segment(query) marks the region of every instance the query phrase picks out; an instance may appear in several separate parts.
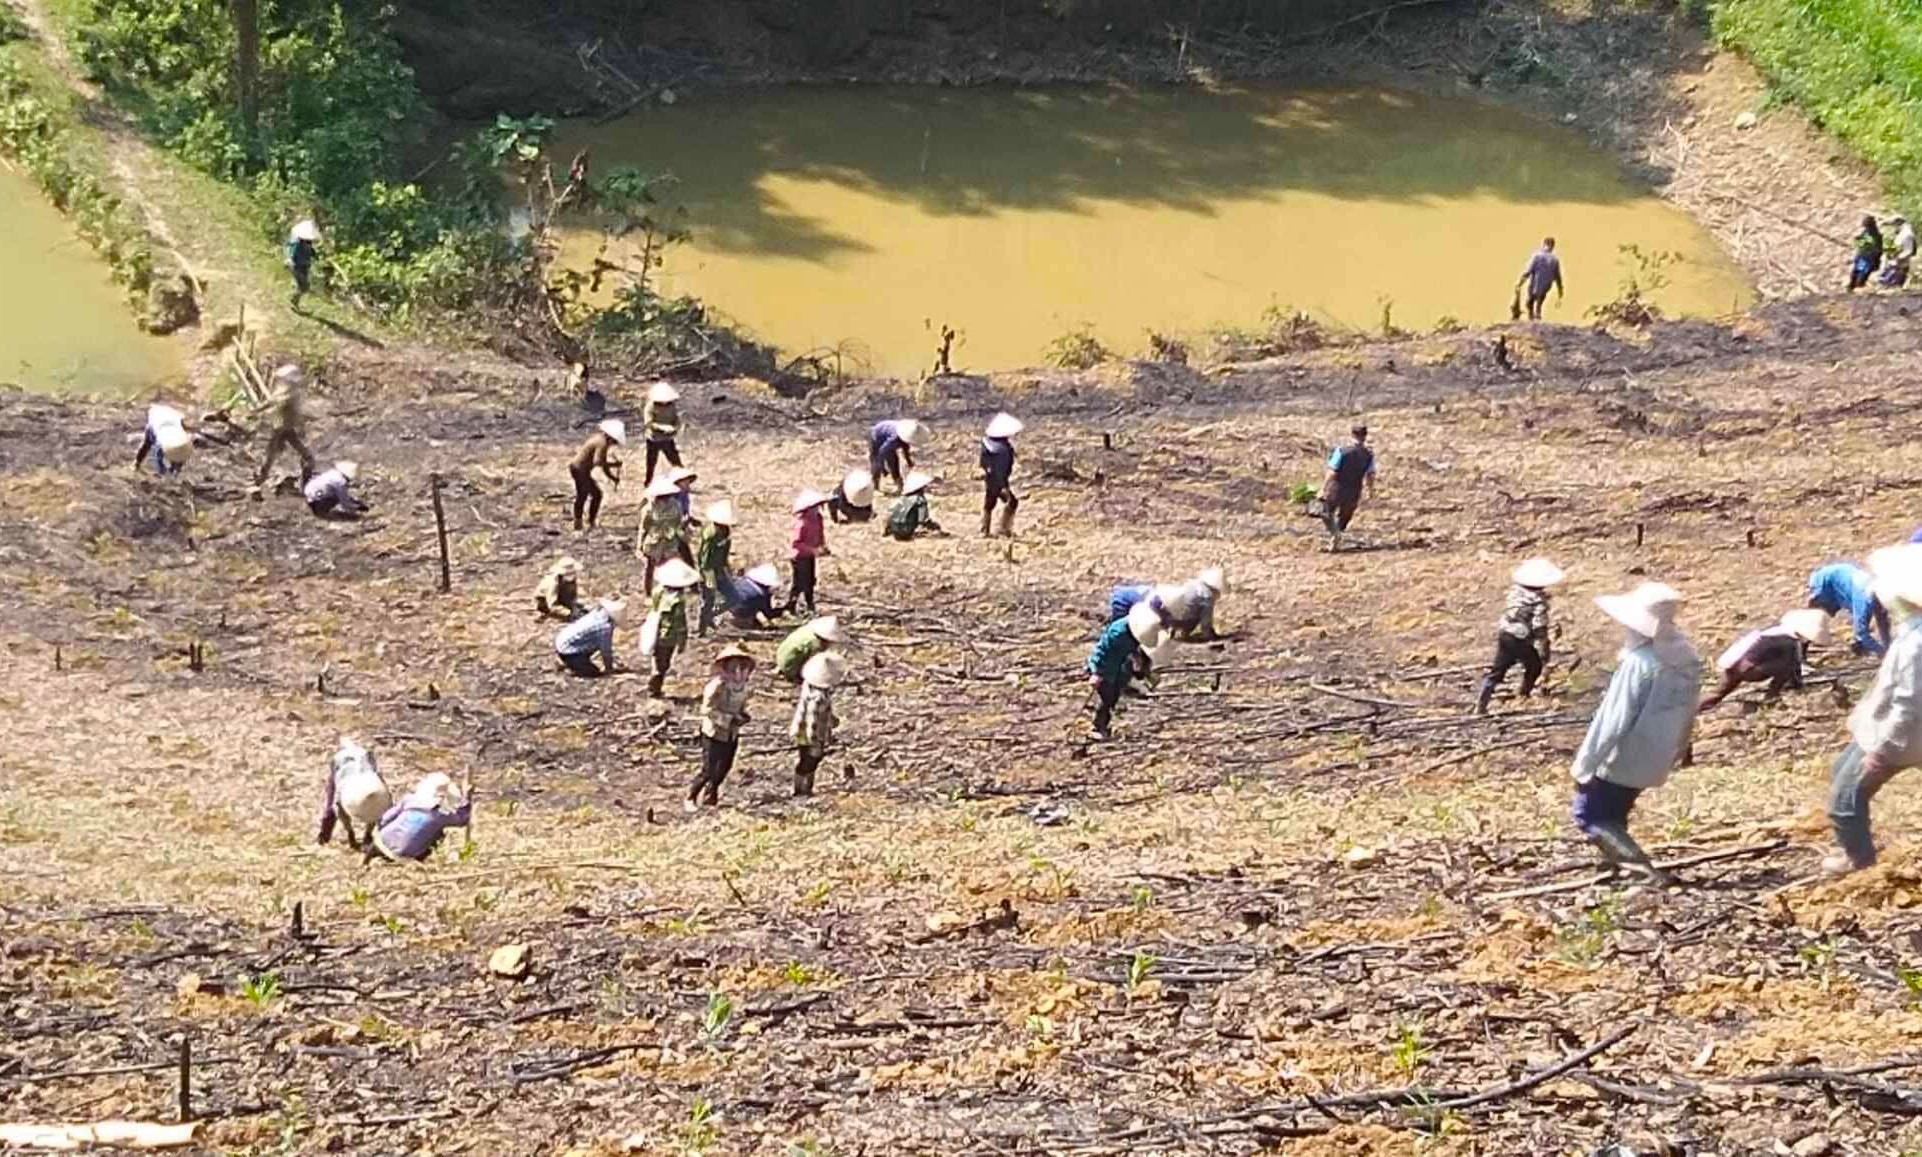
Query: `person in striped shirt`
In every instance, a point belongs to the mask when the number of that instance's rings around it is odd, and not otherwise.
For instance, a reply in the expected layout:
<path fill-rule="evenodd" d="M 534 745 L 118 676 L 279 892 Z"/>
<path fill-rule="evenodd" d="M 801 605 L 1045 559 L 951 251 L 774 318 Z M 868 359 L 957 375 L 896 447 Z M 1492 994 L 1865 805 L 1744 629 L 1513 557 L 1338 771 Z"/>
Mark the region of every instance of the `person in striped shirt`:
<path fill-rule="evenodd" d="M 1551 658 L 1549 589 L 1561 582 L 1565 573 L 1551 561 L 1537 558 L 1528 560 L 1515 569 L 1502 616 L 1498 622 L 1494 657 L 1481 683 L 1475 713 L 1485 715 L 1495 690 L 1518 663 L 1524 669 L 1519 692 L 1523 699 L 1530 695 Z"/>
<path fill-rule="evenodd" d="M 594 610 L 576 619 L 558 632 L 554 644 L 557 655 L 567 670 L 576 675 L 591 678 L 616 671 L 614 637 L 624 615 L 626 604 L 619 599 L 606 599 Z M 597 654 L 601 657 L 603 666 L 597 668 L 594 661 Z"/>

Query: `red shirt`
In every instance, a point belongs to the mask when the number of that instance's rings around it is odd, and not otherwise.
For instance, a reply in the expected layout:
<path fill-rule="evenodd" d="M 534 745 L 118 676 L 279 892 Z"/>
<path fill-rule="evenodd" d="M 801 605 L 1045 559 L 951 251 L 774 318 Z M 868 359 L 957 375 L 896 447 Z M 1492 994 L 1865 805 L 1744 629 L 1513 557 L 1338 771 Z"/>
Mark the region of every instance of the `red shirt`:
<path fill-rule="evenodd" d="M 821 508 L 817 506 L 796 514 L 791 539 L 792 554 L 796 558 L 811 558 L 819 555 L 826 548 L 825 529 Z"/>

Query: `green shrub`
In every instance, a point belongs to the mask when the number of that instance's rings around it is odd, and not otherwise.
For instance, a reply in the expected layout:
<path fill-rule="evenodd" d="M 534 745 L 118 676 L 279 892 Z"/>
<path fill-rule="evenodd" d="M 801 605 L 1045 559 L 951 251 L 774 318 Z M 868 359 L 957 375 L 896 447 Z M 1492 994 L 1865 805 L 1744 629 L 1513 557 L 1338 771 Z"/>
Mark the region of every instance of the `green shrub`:
<path fill-rule="evenodd" d="M 1091 326 L 1083 324 L 1052 340 L 1044 350 L 1044 358 L 1050 365 L 1067 370 L 1087 370 L 1112 359 L 1114 354 L 1093 334 Z"/>

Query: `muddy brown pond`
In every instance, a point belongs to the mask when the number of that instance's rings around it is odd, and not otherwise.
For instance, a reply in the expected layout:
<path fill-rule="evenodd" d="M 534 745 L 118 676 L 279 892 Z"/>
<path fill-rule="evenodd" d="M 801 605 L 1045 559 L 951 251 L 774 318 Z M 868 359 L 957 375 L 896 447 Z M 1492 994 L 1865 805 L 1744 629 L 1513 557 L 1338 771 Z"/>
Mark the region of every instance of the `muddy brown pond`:
<path fill-rule="evenodd" d="M 562 146 L 593 145 L 596 168 L 627 164 L 678 178 L 668 201 L 684 210 L 692 242 L 670 252 L 663 273 L 669 290 L 693 294 L 786 354 L 840 350 L 880 372 L 908 377 L 928 368 L 943 323 L 960 330 L 955 368 L 995 369 L 1037 364 L 1051 340 L 1084 325 L 1119 353 L 1141 352 L 1150 329 L 1194 339 L 1217 327 L 1257 328 L 1270 307 L 1291 307 L 1344 326 L 1425 328 L 1448 316 L 1473 325 L 1507 318 L 1513 281 L 1544 233 L 1557 236 L 1569 294 L 1547 319 L 1579 323 L 1589 308 L 1615 297 L 1630 264 L 1619 247 L 1678 254 L 1651 300 L 1672 314 L 1720 315 L 1749 305 L 1753 289 L 1700 225 L 1634 182 L 1574 130 L 1492 104 L 1389 91 L 808 88 L 698 95 L 606 125 L 565 125 Z"/>

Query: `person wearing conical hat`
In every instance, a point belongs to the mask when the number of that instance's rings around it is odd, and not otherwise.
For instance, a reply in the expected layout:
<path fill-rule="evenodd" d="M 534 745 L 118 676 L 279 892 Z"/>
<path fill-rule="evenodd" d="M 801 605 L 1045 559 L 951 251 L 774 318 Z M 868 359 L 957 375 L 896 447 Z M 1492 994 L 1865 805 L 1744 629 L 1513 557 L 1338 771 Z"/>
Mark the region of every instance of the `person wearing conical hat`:
<path fill-rule="evenodd" d="M 782 610 L 774 605 L 775 594 L 780 582 L 779 569 L 773 564 L 760 564 L 735 577 L 721 592 L 721 605 L 728 610 L 736 626 L 744 629 L 765 628 L 782 615 Z"/>
<path fill-rule="evenodd" d="M 912 471 L 902 484 L 902 495 L 890 511 L 884 530 L 888 536 L 900 541 L 909 541 L 923 530 L 940 534 L 941 529 L 932 516 L 927 493 L 933 479 L 923 471 Z"/>
<path fill-rule="evenodd" d="M 816 655 L 803 667 L 800 692 L 790 727 L 790 734 L 797 748 L 797 762 L 794 774 L 794 796 L 804 797 L 813 795 L 816 774 L 833 740 L 834 729 L 839 723 L 833 709 L 833 691 L 845 678 L 849 666 L 847 658 L 837 652 L 826 652 Z"/>
<path fill-rule="evenodd" d="M 1537 558 L 1525 561 L 1515 568 L 1497 629 L 1494 657 L 1480 684 L 1475 714 L 1486 715 L 1494 693 L 1514 666 L 1519 665 L 1524 669 L 1518 696 L 1528 699 L 1552 657 L 1549 590 L 1565 578 L 1563 570 L 1548 560 Z"/>
<path fill-rule="evenodd" d="M 648 684 L 648 697 L 657 698 L 663 694 L 664 681 L 676 652 L 685 647 L 688 634 L 687 603 L 688 592 L 700 582 L 695 569 L 677 558 L 669 558 L 658 566 L 655 577 L 659 580 L 650 605 L 650 612 L 657 620 L 653 653 L 653 673 Z"/>
<path fill-rule="evenodd" d="M 680 499 L 681 489 L 667 476 L 663 475 L 649 484 L 646 493 L 647 503 L 644 509 L 637 542 L 637 551 L 644 560 L 644 588 L 652 592 L 654 573 L 661 564 L 670 559 L 679 559 L 685 550 L 685 526 Z"/>
<path fill-rule="evenodd" d="M 426 775 L 402 801 L 392 806 L 382 817 L 367 854 L 370 860 L 377 854 L 390 861 L 423 861 L 433 850 L 447 829 L 467 826 L 471 818 L 472 799 L 443 772 Z"/>
<path fill-rule="evenodd" d="M 1835 563 L 1818 568 L 1810 574 L 1808 605 L 1829 615 L 1847 611 L 1852 619 L 1854 635 L 1853 648 L 1857 655 L 1881 655 L 1890 636 L 1889 616 L 1875 595 L 1869 571 L 1852 563 Z"/>
<path fill-rule="evenodd" d="M 1701 658 L 1674 622 L 1681 597 L 1671 586 L 1647 581 L 1628 594 L 1598 597 L 1596 605 L 1625 628 L 1626 638 L 1614 672 L 1571 767 L 1576 786 L 1573 821 L 1611 865 L 1630 868 L 1652 878 L 1665 879 L 1627 830 L 1628 818 L 1642 792 L 1666 782 L 1690 745 L 1702 673 Z"/>
<path fill-rule="evenodd" d="M 1209 567 L 1187 582 L 1153 588 L 1147 601 L 1155 611 L 1163 628 L 1171 637 L 1185 641 L 1204 642 L 1218 638 L 1213 615 L 1225 586 L 1225 573 L 1221 567 Z"/>
<path fill-rule="evenodd" d="M 809 616 L 816 614 L 817 559 L 832 554 L 826 542 L 823 509 L 828 501 L 826 496 L 813 489 L 805 489 L 795 499 L 792 506 L 794 518 L 790 540 L 793 579 L 785 611 L 792 613 L 803 598 L 806 602 Z"/>
<path fill-rule="evenodd" d="M 1148 671 L 1147 654 L 1163 642 L 1164 632 L 1158 615 L 1149 604 L 1142 602 L 1136 604 L 1124 618 L 1105 627 L 1086 660 L 1085 669 L 1097 700 L 1090 737 L 1104 742 L 1111 737 L 1112 713 L 1132 679 Z"/>
<path fill-rule="evenodd" d="M 718 807 L 720 789 L 735 760 L 741 727 L 748 722 L 749 680 L 755 665 L 752 655 L 737 643 L 722 649 L 713 662 L 713 675 L 704 688 L 701 704 L 701 731 L 702 767 L 690 788 L 684 806 L 692 814 L 701 803 Z"/>
<path fill-rule="evenodd" d="M 570 620 L 584 612 L 580 604 L 579 581 L 582 569 L 580 563 L 571 557 L 563 556 L 546 571 L 536 589 L 535 602 L 537 613 L 543 617 L 556 612 Z"/>
<path fill-rule="evenodd" d="M 318 844 L 330 843 L 336 825 L 343 827 L 349 846 L 361 850 L 364 839 L 370 838 L 392 802 L 390 790 L 381 777 L 374 756 L 353 739 L 342 736 L 325 772 L 317 839 Z M 363 829 L 358 836 L 354 829 L 354 820 L 360 820 Z"/>
<path fill-rule="evenodd" d="M 1007 413 L 998 413 L 988 424 L 979 450 L 979 463 L 985 486 L 981 531 L 982 537 L 989 537 L 993 531 L 995 510 L 998 504 L 1005 503 L 1000 520 L 1000 533 L 1005 537 L 1012 537 L 1012 528 L 1019 502 L 1010 485 L 1015 462 L 1014 437 L 1024 429 L 1022 421 Z"/>
<path fill-rule="evenodd" d="M 664 458 L 671 466 L 678 467 L 682 465 L 676 444 L 680 426 L 677 405 L 680 398 L 680 392 L 667 382 L 657 382 L 649 388 L 643 410 L 645 449 L 645 466 L 644 485 L 653 483 L 658 460 Z"/>
<path fill-rule="evenodd" d="M 136 454 L 134 468 L 137 472 L 150 454 L 156 475 L 164 476 L 176 475 L 195 449 L 193 439 L 185 427 L 185 417 L 177 408 L 161 403 L 155 403 L 148 408 L 142 441 Z"/>
<path fill-rule="evenodd" d="M 598 606 L 560 629 L 554 639 L 554 649 L 563 666 L 574 675 L 591 678 L 615 672 L 617 668 L 614 644 L 615 635 L 625 616 L 626 604 L 622 599 L 602 599 Z M 596 655 L 600 656 L 603 665 L 597 669 L 594 661 Z"/>
<path fill-rule="evenodd" d="M 1833 876 L 1872 866 L 1878 858 L 1870 820 L 1873 797 L 1899 772 L 1922 765 L 1922 545 L 1906 544 L 1877 550 L 1869 559 L 1875 592 L 1896 625 L 1872 688 L 1855 707 L 1847 722 L 1851 740 L 1832 767 L 1828 807 L 1838 850 L 1824 859 L 1822 869 Z"/>
<path fill-rule="evenodd" d="M 306 373 L 298 365 L 287 363 L 277 368 L 272 377 L 272 390 L 266 401 L 248 413 L 250 418 L 269 413 L 270 431 L 265 456 L 255 478 L 255 487 L 263 486 L 282 448 L 292 448 L 301 461 L 300 481 L 304 485 L 315 471 L 317 461 L 306 444 L 307 415 L 305 407 Z"/>
<path fill-rule="evenodd" d="M 857 469 L 849 472 L 830 495 L 828 509 L 830 517 L 837 523 L 867 522 L 873 518 L 874 476 L 866 470 Z"/>
<path fill-rule="evenodd" d="M 916 419 L 897 419 L 878 422 L 871 428 L 868 447 L 870 477 L 877 485 L 884 476 L 891 477 L 899 492 L 903 485 L 902 465 L 904 461 L 909 471 L 914 469 L 913 444 L 921 439 L 922 426 Z"/>
<path fill-rule="evenodd" d="M 317 247 L 322 237 L 317 224 L 309 217 L 299 221 L 292 227 L 287 244 L 287 261 L 294 283 L 294 290 L 291 300 L 292 308 L 299 313 L 304 296 L 309 292 L 311 271 L 318 255 Z"/>
<path fill-rule="evenodd" d="M 569 471 L 574 487 L 573 522 L 575 531 L 583 529 L 583 514 L 586 514 L 586 526 L 591 527 L 596 524 L 604 493 L 593 477 L 594 470 L 598 468 L 614 486 L 619 486 L 622 464 L 612 456 L 614 448 L 625 444 L 626 426 L 620 418 L 602 420 L 594 431 L 581 445 L 569 463 Z"/>
<path fill-rule="evenodd" d="M 1737 688 L 1745 683 L 1768 682 L 1766 696 L 1773 700 L 1785 688 L 1802 690 L 1802 671 L 1809 647 L 1825 645 L 1829 640 L 1828 618 L 1818 609 L 1804 608 L 1785 613 L 1776 626 L 1748 632 L 1728 648 L 1716 662 L 1722 678 L 1720 686 L 1700 703 L 1697 712 L 1705 712 L 1715 707 Z"/>
<path fill-rule="evenodd" d="M 733 581 L 731 570 L 731 533 L 736 517 L 732 501 L 723 499 L 710 504 L 705 511 L 705 522 L 696 553 L 696 569 L 701 581 L 698 634 L 705 637 L 712 628 L 716 611 Z"/>
<path fill-rule="evenodd" d="M 816 655 L 831 649 L 845 642 L 845 633 L 836 616 L 825 616 L 805 623 L 790 632 L 777 648 L 775 664 L 777 675 L 791 683 L 798 683 L 806 663 Z"/>
<path fill-rule="evenodd" d="M 358 464 L 351 460 L 336 462 L 333 468 L 311 477 L 303 488 L 303 495 L 312 514 L 324 518 L 354 518 L 367 511 L 369 506 L 351 493 L 351 486 L 358 476 Z"/>

